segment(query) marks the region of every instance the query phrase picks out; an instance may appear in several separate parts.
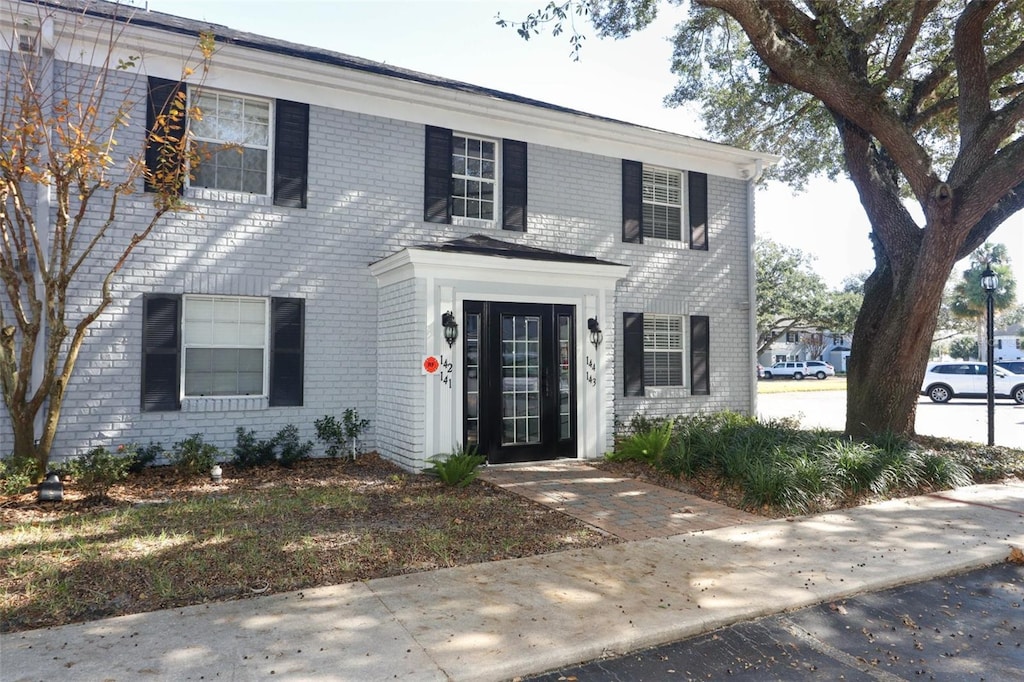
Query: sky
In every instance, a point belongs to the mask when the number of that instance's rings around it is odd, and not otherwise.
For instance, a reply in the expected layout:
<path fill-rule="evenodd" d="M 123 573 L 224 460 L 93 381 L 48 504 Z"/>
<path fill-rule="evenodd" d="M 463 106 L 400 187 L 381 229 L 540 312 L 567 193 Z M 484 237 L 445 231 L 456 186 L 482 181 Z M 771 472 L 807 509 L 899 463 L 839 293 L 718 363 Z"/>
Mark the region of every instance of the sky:
<path fill-rule="evenodd" d="M 567 36 L 538 35 L 526 42 L 512 29 L 496 26 L 496 16 L 515 21 L 546 4 L 544 0 L 262 0 L 132 0 L 127 4 L 224 25 L 232 28 L 322 48 L 487 87 L 615 119 L 687 135 L 705 137 L 703 125 L 694 110 L 667 108 L 662 102 L 677 82 L 670 70 L 673 28 L 683 16 L 684 9 L 663 3 L 656 23 L 637 35 L 622 40 L 598 39 L 587 22 L 577 19 L 578 27 L 588 34 L 579 61 L 573 61 Z M 800 194 L 779 183 L 770 183 L 756 194 L 756 234 L 802 250 L 812 258 L 812 266 L 830 287 L 839 287 L 845 277 L 874 268 L 869 241 L 870 226 L 850 181 L 813 180 Z M 1024 214 L 1017 214 L 997 230 L 990 240 L 1006 244 L 1018 281 L 1018 300 L 1024 303 Z"/>

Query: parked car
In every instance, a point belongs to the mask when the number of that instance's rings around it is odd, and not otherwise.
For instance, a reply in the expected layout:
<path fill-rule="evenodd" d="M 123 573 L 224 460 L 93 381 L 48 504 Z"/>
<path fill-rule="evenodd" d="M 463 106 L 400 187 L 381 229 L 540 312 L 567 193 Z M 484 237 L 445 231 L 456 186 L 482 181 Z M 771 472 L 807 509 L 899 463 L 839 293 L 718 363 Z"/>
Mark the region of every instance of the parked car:
<path fill-rule="evenodd" d="M 765 378 L 765 368 L 758 363 L 756 366 L 756 375 L 758 379 Z"/>
<path fill-rule="evenodd" d="M 933 402 L 944 403 L 953 398 L 987 398 L 987 367 L 985 363 L 977 362 L 942 362 L 929 364 L 920 393 L 929 397 Z M 1011 398 L 1018 404 L 1024 404 L 1024 375 L 1015 374 L 998 366 L 994 373 L 994 396 L 1000 398 Z"/>
<path fill-rule="evenodd" d="M 764 378 L 770 379 L 777 377 L 789 377 L 800 381 L 806 376 L 813 376 L 821 380 L 835 374 L 834 367 L 829 363 L 821 361 L 808 361 L 804 362 L 779 362 L 764 370 Z"/>
<path fill-rule="evenodd" d="M 996 361 L 995 365 L 1016 374 L 1024 374 L 1024 361 Z"/>

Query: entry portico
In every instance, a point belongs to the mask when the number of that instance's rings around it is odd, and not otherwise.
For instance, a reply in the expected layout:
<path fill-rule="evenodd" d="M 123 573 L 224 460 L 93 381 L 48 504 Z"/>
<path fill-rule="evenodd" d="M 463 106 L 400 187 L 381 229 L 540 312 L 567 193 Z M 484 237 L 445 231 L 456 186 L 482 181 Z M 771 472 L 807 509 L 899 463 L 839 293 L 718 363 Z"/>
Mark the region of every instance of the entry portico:
<path fill-rule="evenodd" d="M 371 265 L 371 271 L 378 281 L 378 381 L 384 384 L 400 373 L 421 391 L 409 401 L 390 400 L 382 390 L 377 412 L 382 420 L 400 425 L 399 432 L 411 435 L 402 446 L 392 443 L 390 449 L 407 467 L 422 468 L 427 458 L 463 445 L 474 445 L 493 463 L 566 457 L 597 458 L 609 448 L 612 439 L 615 335 L 614 298 L 615 284 L 628 275 L 629 267 L 591 257 L 557 252 L 475 235 L 451 241 L 408 247 Z M 445 340 L 442 317 L 451 311 L 460 331 L 451 347 Z M 602 343 L 593 345 L 587 325 L 592 318 L 602 327 Z M 437 370 L 429 373 L 422 365 L 430 356 L 438 360 Z M 408 338 L 394 334 L 397 329 L 409 330 Z"/>

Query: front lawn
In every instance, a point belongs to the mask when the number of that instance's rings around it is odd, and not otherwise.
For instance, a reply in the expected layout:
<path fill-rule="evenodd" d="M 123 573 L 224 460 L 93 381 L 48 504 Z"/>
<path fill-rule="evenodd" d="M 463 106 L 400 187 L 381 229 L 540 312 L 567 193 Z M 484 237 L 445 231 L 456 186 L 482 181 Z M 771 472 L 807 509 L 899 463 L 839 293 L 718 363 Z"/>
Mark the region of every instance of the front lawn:
<path fill-rule="evenodd" d="M 273 592 L 279 592 L 603 544 L 612 540 L 572 518 L 477 480 L 465 488 L 447 487 L 431 477 L 411 475 L 374 455 L 364 455 L 356 462 L 326 459 L 300 461 L 291 468 L 272 466 L 240 470 L 225 464 L 223 483 L 213 484 L 208 477 L 183 477 L 167 467 L 150 468 L 111 488 L 109 501 L 89 502 L 70 483 L 64 503 L 38 503 L 34 493 L 0 499 L 0 631 L 7 632 Z"/>

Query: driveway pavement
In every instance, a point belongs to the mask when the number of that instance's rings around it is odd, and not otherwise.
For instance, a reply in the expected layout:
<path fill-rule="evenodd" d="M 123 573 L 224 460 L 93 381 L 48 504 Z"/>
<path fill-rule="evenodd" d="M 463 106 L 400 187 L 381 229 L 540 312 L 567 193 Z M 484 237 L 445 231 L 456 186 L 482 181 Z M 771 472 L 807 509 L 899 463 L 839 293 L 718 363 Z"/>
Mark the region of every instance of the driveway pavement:
<path fill-rule="evenodd" d="M 758 417 L 766 418 L 798 417 L 805 427 L 841 430 L 845 429 L 846 391 L 813 391 L 811 392 L 763 394 L 758 395 Z M 982 443 L 987 442 L 987 403 L 983 400 L 957 400 L 944 404 L 934 403 L 922 396 L 917 405 L 916 431 L 920 434 L 951 438 Z M 997 445 L 1019 448 L 1024 448 L 1024 407 L 1005 400 L 996 401 L 994 413 L 995 419 L 995 441 Z"/>
<path fill-rule="evenodd" d="M 694 680 L 892 680 L 1018 680 L 1024 667 L 1024 628 L 1021 611 L 1024 600 L 1024 566 L 1005 563 L 960 575 L 949 576 L 883 591 L 830 602 L 792 612 L 734 625 L 707 635 L 580 666 L 566 668 L 530 679 L 545 682 L 564 680 L 629 680 L 639 682 L 671 679 Z"/>

